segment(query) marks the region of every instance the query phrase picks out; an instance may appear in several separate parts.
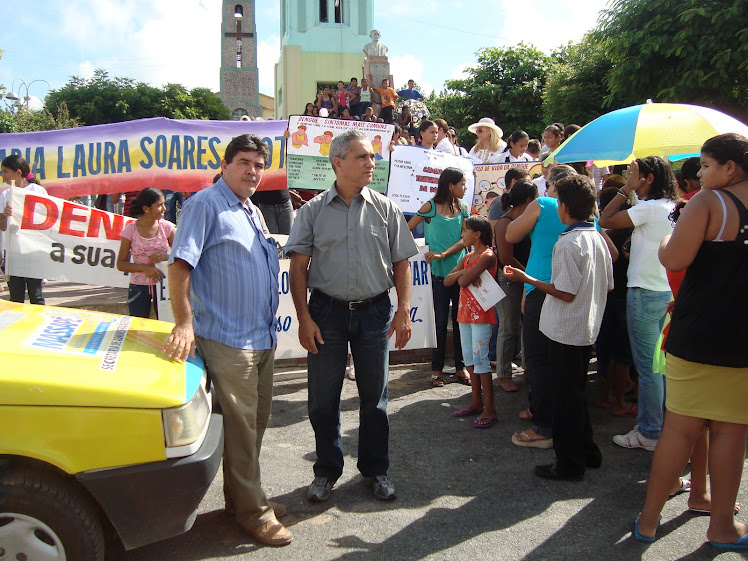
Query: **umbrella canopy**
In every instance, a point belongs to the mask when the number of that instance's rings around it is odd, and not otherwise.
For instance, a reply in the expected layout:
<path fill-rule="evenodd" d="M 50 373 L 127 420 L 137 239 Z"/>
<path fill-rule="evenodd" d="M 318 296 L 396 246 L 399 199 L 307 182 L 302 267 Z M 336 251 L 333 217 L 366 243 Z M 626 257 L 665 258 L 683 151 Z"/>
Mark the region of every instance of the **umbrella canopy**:
<path fill-rule="evenodd" d="M 559 163 L 587 161 L 592 160 L 600 167 L 630 162 L 634 159 L 648 156 L 685 157 L 698 154 L 703 143 L 708 139 L 719 134 L 733 132 L 748 136 L 748 126 L 725 114 L 710 108 L 685 104 L 647 103 L 614 111 L 597 118 L 579 130 L 550 155 Z"/>
<path fill-rule="evenodd" d="M 408 106 L 412 117 L 412 122 L 416 127 L 420 122 L 421 118 L 424 116 L 428 117 L 429 113 L 428 109 L 423 101 L 410 99 L 411 100 L 406 100 L 399 103 L 397 109 L 399 114 L 404 106 Z"/>

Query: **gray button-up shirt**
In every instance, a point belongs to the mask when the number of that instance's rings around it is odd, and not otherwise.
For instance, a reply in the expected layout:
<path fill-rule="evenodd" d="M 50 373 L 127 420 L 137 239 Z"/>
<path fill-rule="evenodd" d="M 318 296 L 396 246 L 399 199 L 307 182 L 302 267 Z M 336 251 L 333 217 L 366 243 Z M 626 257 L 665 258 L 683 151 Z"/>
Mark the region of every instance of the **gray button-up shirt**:
<path fill-rule="evenodd" d="M 335 183 L 329 190 L 320 194 L 299 209 L 285 248 L 287 255 L 294 252 L 311 257 L 308 282 L 309 288 L 317 289 L 335 298 L 346 301 L 362 300 L 379 294 L 394 286 L 392 263 L 414 256 L 418 250 L 401 210 L 391 201 L 382 195 L 366 187 L 352 199 L 350 206 L 338 195 Z"/>

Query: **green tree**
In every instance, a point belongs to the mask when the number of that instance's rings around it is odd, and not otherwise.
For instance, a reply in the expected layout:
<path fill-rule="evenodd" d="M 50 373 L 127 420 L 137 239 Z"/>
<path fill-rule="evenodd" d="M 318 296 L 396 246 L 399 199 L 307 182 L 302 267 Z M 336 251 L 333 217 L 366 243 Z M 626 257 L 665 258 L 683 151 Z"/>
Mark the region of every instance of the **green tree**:
<path fill-rule="evenodd" d="M 745 121 L 748 115 L 748 3 L 744 0 L 715 0 L 707 3 L 697 0 L 615 0 L 603 13 L 599 23 L 592 33 L 593 39 L 599 42 L 614 65 L 607 74 L 606 81 L 609 91 L 606 101 L 610 104 L 613 99 L 621 99 L 640 104 L 650 97 L 653 101 L 691 103 L 714 107 Z"/>
<path fill-rule="evenodd" d="M 551 58 L 530 45 L 521 44 L 504 48 L 483 48 L 477 54 L 477 65 L 467 69 L 468 78 L 446 81 L 446 90 L 438 95 L 431 95 L 426 101 L 432 116 L 444 118 L 459 130 L 458 137 L 468 146 L 475 142 L 475 136 L 467 133 L 465 127 L 483 117 L 491 117 L 505 132 L 505 136 L 517 129 L 523 129 L 532 136 L 539 137 L 543 129 L 542 94 L 551 64 Z"/>
<path fill-rule="evenodd" d="M 580 43 L 570 44 L 559 49 L 552 55 L 553 62 L 543 94 L 543 112 L 547 123 L 558 122 L 566 124 L 575 123 L 583 126 L 603 114 L 627 105 L 626 101 L 617 96 L 611 95 L 604 80 L 614 65 L 600 43 L 586 35 Z"/>
<path fill-rule="evenodd" d="M 55 116 L 45 109 L 38 110 L 21 108 L 13 112 L 6 110 L 0 111 L 0 133 L 30 132 L 63 129 L 81 126 L 78 120 L 70 116 L 67 106 L 63 102 L 58 109 Z"/>
<path fill-rule="evenodd" d="M 190 91 L 180 84 L 168 84 L 160 89 L 129 78 L 110 78 L 105 70 L 97 69 L 89 80 L 73 76 L 65 86 L 48 94 L 45 107 L 54 114 L 57 106 L 64 101 L 67 105 L 71 115 L 87 125 L 103 124 L 152 117 L 165 117 L 179 119 L 230 119 L 229 110 L 207 88 L 196 88 Z"/>

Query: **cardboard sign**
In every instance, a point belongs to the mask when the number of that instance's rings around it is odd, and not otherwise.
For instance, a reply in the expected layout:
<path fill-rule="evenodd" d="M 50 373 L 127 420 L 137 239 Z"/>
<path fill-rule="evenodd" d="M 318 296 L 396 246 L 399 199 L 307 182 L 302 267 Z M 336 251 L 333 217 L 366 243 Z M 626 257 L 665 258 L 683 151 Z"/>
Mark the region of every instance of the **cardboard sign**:
<path fill-rule="evenodd" d="M 383 194 L 387 187 L 390 155 L 389 147 L 394 131 L 394 125 L 390 124 L 362 121 L 333 119 L 309 116 L 290 116 L 289 121 L 289 137 L 287 143 L 286 167 L 288 187 L 292 189 L 312 189 L 325 190 L 330 188 L 335 180 L 335 175 L 329 157 L 329 152 L 332 141 L 335 136 L 352 128 L 358 129 L 365 133 L 371 142 L 375 153 L 376 165 L 372 182 L 369 187 Z"/>
<path fill-rule="evenodd" d="M 437 190 L 439 177 L 444 169 L 448 167 L 455 167 L 462 170 L 465 174 L 467 179 L 464 200 L 470 209 L 472 204 L 475 185 L 472 162 L 468 158 L 434 150 L 429 150 L 415 146 L 398 145 L 391 155 L 391 168 L 387 196 L 397 204 L 404 213 L 415 214 L 425 202 L 433 198 Z"/>

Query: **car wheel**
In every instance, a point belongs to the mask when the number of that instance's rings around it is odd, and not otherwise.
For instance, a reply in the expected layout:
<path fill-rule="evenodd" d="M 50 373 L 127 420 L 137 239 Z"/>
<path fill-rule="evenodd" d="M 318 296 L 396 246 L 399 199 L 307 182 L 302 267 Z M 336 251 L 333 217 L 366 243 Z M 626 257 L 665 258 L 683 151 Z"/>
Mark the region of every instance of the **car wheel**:
<path fill-rule="evenodd" d="M 72 483 L 51 470 L 26 467 L 0 468 L 0 559 L 56 561 L 102 561 L 104 557 L 104 540 L 103 531 L 93 503 Z"/>

